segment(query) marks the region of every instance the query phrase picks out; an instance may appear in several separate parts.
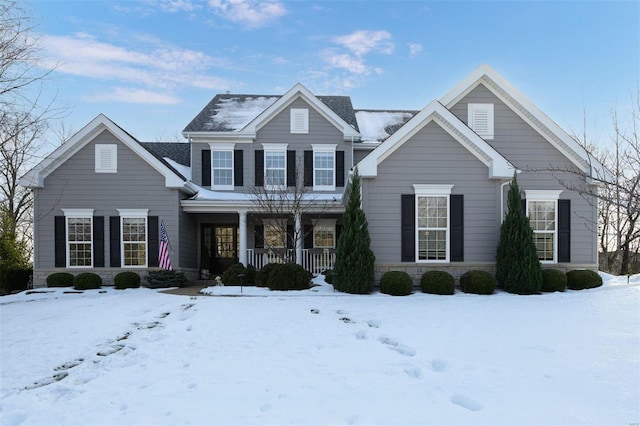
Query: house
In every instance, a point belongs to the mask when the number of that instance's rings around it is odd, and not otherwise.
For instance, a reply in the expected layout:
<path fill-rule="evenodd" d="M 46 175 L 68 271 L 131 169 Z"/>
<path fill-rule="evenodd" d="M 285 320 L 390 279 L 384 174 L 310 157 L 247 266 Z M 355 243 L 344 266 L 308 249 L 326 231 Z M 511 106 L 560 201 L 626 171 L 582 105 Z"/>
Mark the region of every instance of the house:
<path fill-rule="evenodd" d="M 490 67 L 483 65 L 440 99 L 431 102 L 421 111 L 354 110 L 349 96 L 317 96 L 298 83 L 283 95 L 217 95 L 182 131 L 188 143 L 142 143 L 103 115 L 99 115 L 23 177 L 20 183 L 33 189 L 35 201 L 34 284 L 42 286 L 47 275 L 59 271 L 95 271 L 108 283 L 121 270 L 145 271 L 158 266 L 159 223 L 163 223 L 170 240 L 172 265 L 194 278 L 205 268 L 218 275 L 235 262 L 260 267 L 271 261 L 296 261 L 315 274 L 333 265 L 351 171 L 356 165 L 362 178 L 362 204 L 368 218 L 377 276 L 389 269 L 404 269 L 417 278 L 425 269 L 447 269 L 456 275 L 471 268 L 493 269 L 509 183 L 515 172 L 526 199 L 523 206 L 531 219 L 540 258 L 545 265 L 564 269 L 597 268 L 597 212 L 594 201 L 566 187 L 594 184 L 591 178 L 603 171 L 574 140 Z"/>

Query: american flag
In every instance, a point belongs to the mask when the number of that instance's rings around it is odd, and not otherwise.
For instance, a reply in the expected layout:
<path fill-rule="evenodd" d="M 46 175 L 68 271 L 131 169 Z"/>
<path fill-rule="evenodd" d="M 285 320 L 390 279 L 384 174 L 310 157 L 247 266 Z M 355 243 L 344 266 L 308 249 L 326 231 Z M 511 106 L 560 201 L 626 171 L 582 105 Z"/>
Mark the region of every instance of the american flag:
<path fill-rule="evenodd" d="M 160 268 L 171 271 L 172 269 L 169 253 L 169 242 L 164 223 L 165 222 L 161 221 L 160 228 L 160 235 L 159 256 L 158 260 Z"/>

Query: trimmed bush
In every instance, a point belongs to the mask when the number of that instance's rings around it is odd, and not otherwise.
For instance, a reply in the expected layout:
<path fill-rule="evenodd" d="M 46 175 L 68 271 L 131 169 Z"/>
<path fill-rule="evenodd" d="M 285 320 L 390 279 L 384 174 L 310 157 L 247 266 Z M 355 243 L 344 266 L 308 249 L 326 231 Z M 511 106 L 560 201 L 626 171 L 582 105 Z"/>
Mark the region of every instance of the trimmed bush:
<path fill-rule="evenodd" d="M 114 278 L 114 284 L 116 289 L 136 288 L 140 287 L 141 278 L 137 273 L 130 271 L 124 271 L 126 272 L 121 272 L 117 274 Z"/>
<path fill-rule="evenodd" d="M 81 273 L 74 277 L 73 280 L 74 289 L 79 290 L 97 289 L 101 287 L 102 283 L 102 278 L 98 275 L 94 273 L 88 272 L 84 272 L 86 273 Z"/>
<path fill-rule="evenodd" d="M 453 295 L 455 291 L 455 278 L 450 274 L 444 271 L 427 271 L 422 275 L 420 283 L 421 288 L 424 293 L 443 295 Z"/>
<path fill-rule="evenodd" d="M 262 287 L 268 287 L 268 282 L 269 276 L 272 271 L 279 263 L 269 263 L 264 265 L 260 270 L 256 272 L 255 282 L 257 286 Z"/>
<path fill-rule="evenodd" d="M 396 296 L 401 296 L 410 295 L 413 291 L 413 280 L 405 271 L 388 271 L 383 274 L 380 281 L 380 291 L 385 294 Z"/>
<path fill-rule="evenodd" d="M 541 291 L 546 292 L 565 291 L 567 284 L 567 277 L 565 273 L 561 271 L 554 269 L 542 269 L 543 282 Z"/>
<path fill-rule="evenodd" d="M 177 271 L 157 270 L 149 271 L 145 277 L 145 287 L 155 289 L 160 288 L 183 287 L 188 281 L 184 273 Z"/>
<path fill-rule="evenodd" d="M 55 273 L 48 275 L 46 279 L 46 283 L 48 287 L 70 287 L 74 285 L 73 281 L 75 277 L 70 273 L 62 272 L 58 272 L 60 273 Z"/>
<path fill-rule="evenodd" d="M 323 274 L 325 278 L 325 282 L 329 284 L 333 284 L 334 282 L 334 271 L 331 269 L 329 269 L 325 271 L 324 270 Z"/>
<path fill-rule="evenodd" d="M 461 288 L 463 292 L 484 295 L 490 295 L 495 291 L 496 283 L 495 278 L 489 272 L 477 270 L 470 270 L 463 274 L 460 279 Z"/>
<path fill-rule="evenodd" d="M 6 281 L 0 287 L 3 287 L 8 293 L 25 290 L 27 289 L 32 278 L 33 273 L 33 269 L 21 269 L 10 269 L 5 271 Z"/>
<path fill-rule="evenodd" d="M 271 270 L 268 276 L 267 284 L 270 290 L 301 290 L 310 288 L 310 282 L 312 277 L 311 273 L 307 271 L 300 265 L 293 263 L 288 263 L 284 264 L 276 264 Z"/>
<path fill-rule="evenodd" d="M 567 288 L 574 290 L 578 290 L 594 288 L 601 286 L 603 283 L 602 279 L 597 272 L 590 270 L 573 270 L 568 272 L 567 273 Z"/>
<path fill-rule="evenodd" d="M 232 265 L 222 274 L 221 278 L 224 285 L 229 286 L 238 286 L 241 284 L 245 284 L 248 282 L 246 278 L 246 269 L 242 263 L 237 263 Z M 240 274 L 244 275 L 242 282 L 240 276 Z"/>

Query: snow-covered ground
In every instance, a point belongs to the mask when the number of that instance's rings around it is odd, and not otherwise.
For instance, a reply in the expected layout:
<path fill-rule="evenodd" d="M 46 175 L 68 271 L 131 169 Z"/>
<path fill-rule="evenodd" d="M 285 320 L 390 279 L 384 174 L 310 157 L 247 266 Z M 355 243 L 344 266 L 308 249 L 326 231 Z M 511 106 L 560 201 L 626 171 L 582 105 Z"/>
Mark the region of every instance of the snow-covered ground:
<path fill-rule="evenodd" d="M 147 289 L 117 291 L 111 288 L 67 295 L 59 288 L 46 293 L 0 297 L 1 352 L 0 424 L 87 425 L 331 424 L 637 424 L 640 418 L 640 276 L 630 283 L 611 276 L 603 288 L 527 297 L 507 294 L 437 296 L 418 293 L 403 298 L 383 295 L 356 296 L 333 293 L 328 285 L 301 292 L 273 292 L 245 287 L 241 296 L 239 287 L 210 288 L 210 292 L 228 297 L 195 297 L 168 295 Z"/>

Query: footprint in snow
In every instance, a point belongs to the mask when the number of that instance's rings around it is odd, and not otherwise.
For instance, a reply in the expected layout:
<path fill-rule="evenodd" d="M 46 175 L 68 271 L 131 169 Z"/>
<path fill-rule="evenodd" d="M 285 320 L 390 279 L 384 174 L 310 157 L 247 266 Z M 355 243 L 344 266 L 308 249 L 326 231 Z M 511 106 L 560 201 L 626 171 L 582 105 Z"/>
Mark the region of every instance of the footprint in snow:
<path fill-rule="evenodd" d="M 59 366 L 54 368 L 54 371 L 61 371 L 68 370 L 77 366 L 81 364 L 84 360 L 83 358 L 77 358 L 77 359 L 65 363 Z"/>
<path fill-rule="evenodd" d="M 422 378 L 422 371 L 419 367 L 415 366 L 409 365 L 404 370 L 408 377 L 416 379 L 418 379 Z"/>
<path fill-rule="evenodd" d="M 355 332 L 355 337 L 359 340 L 363 340 L 367 339 L 367 335 L 366 331 L 362 330 L 361 330 L 356 333 Z"/>
<path fill-rule="evenodd" d="M 319 314 L 320 310 L 319 312 L 319 309 L 312 309 L 309 311 L 313 314 Z"/>
<path fill-rule="evenodd" d="M 395 340 L 382 335 L 378 340 L 382 343 L 386 345 L 390 349 L 397 352 L 402 355 L 407 356 L 415 356 L 416 352 L 415 349 L 409 347 L 401 344 Z"/>
<path fill-rule="evenodd" d="M 97 353 L 96 355 L 104 357 L 107 356 L 111 355 L 117 352 L 118 352 L 124 348 L 124 345 L 115 345 L 108 348 L 102 350 L 98 352 Z"/>
<path fill-rule="evenodd" d="M 335 311 L 338 315 L 344 315 L 348 314 L 348 312 L 340 309 Z"/>
<path fill-rule="evenodd" d="M 460 406 L 470 411 L 480 411 L 483 407 L 482 405 L 470 398 L 463 395 L 458 394 L 454 394 L 451 398 L 451 402 L 456 405 Z"/>
<path fill-rule="evenodd" d="M 181 307 L 182 311 L 186 311 L 194 307 L 196 305 L 192 303 L 188 303 L 190 304 L 185 304 L 181 305 Z"/>
<path fill-rule="evenodd" d="M 372 328 L 379 328 L 380 324 L 381 323 L 377 320 L 371 320 L 367 321 L 368 326 Z"/>
<path fill-rule="evenodd" d="M 431 366 L 434 372 L 442 372 L 446 371 L 449 367 L 448 363 L 446 361 L 439 359 L 435 359 L 431 361 Z"/>
<path fill-rule="evenodd" d="M 70 374 L 67 372 L 61 372 L 49 377 L 35 382 L 31 385 L 26 386 L 21 390 L 31 390 L 46 386 L 60 381 L 67 377 Z"/>
<path fill-rule="evenodd" d="M 170 312 L 165 312 L 161 314 L 158 317 L 158 319 L 162 319 L 165 318 L 170 315 Z"/>
<path fill-rule="evenodd" d="M 348 323 L 354 323 L 354 321 L 348 317 L 342 317 L 338 320 L 345 322 L 344 323 L 350 324 Z"/>

